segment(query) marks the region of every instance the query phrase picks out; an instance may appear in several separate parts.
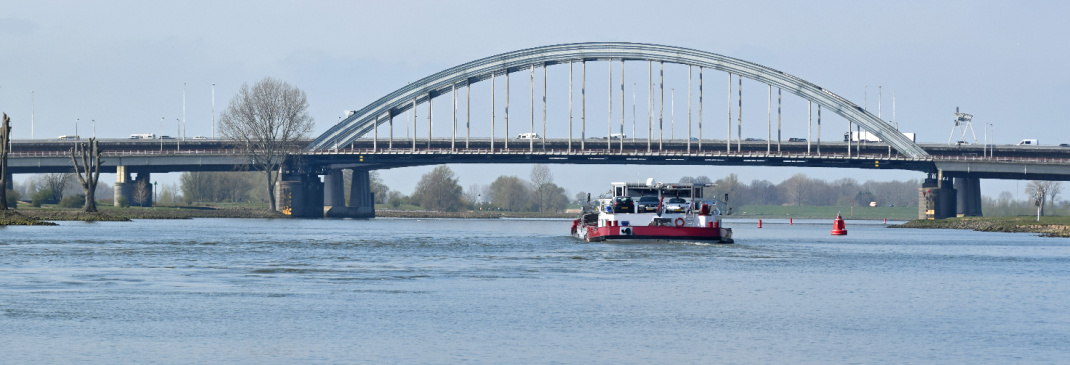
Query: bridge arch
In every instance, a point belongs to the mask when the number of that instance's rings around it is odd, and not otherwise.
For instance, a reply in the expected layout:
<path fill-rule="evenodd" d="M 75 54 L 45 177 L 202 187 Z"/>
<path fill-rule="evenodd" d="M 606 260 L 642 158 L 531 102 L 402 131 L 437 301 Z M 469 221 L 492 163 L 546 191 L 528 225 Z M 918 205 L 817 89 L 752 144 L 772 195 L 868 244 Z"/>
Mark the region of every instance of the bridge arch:
<path fill-rule="evenodd" d="M 420 103 L 445 93 L 458 86 L 466 86 L 492 77 L 527 69 L 532 66 L 541 67 L 578 61 L 648 61 L 683 64 L 733 73 L 749 79 L 777 87 L 820 105 L 854 123 L 888 143 L 899 152 L 917 158 L 929 156 L 922 148 L 876 116 L 844 98 L 820 86 L 781 71 L 751 62 L 714 53 L 679 47 L 651 44 L 612 42 L 594 42 L 553 45 L 519 50 L 480 59 L 450 68 L 426 77 L 394 91 L 350 115 L 318 137 L 308 146 L 308 150 L 320 150 L 346 144 L 365 135 L 392 116 L 408 110 L 414 101 Z"/>

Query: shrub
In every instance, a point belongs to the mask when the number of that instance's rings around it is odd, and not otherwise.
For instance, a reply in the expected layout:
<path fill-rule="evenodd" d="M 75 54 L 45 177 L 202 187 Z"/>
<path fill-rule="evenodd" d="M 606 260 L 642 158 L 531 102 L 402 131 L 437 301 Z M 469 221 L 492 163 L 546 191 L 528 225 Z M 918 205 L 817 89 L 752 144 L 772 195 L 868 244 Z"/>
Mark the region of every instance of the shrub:
<path fill-rule="evenodd" d="M 62 198 L 58 205 L 65 208 L 80 208 L 84 206 L 86 202 L 86 198 L 85 195 L 77 194 L 79 195 L 74 195 L 66 196 Z"/>
<path fill-rule="evenodd" d="M 16 209 L 17 207 L 19 197 L 20 198 L 17 192 L 9 189 L 6 193 L 7 199 L 7 205 L 9 209 Z"/>
<path fill-rule="evenodd" d="M 52 189 L 45 188 L 36 192 L 32 197 L 31 201 L 31 205 L 35 207 L 40 207 L 42 203 L 51 203 L 51 200 L 54 195 Z"/>
<path fill-rule="evenodd" d="M 118 206 L 122 208 L 128 208 L 130 205 L 128 199 L 124 196 L 117 196 L 115 201 L 118 202 Z"/>

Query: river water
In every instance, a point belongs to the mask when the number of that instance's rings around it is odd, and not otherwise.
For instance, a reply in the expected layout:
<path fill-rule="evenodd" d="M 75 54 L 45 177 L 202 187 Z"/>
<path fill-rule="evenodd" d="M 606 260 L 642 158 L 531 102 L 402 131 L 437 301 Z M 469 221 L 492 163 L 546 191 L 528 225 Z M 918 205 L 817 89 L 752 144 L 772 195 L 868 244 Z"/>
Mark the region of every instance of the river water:
<path fill-rule="evenodd" d="M 568 237 L 569 220 L 459 220 L 437 219 L 309 220 L 199 219 L 85 223 L 62 221 L 58 227 L 0 227 L 0 363 L 603 363 L 1055 363 L 1070 360 L 1070 240 L 1031 235 L 947 230 L 890 229 L 879 223 L 848 221 L 849 236 L 830 237 L 831 221 L 777 221 L 725 220 L 735 231 L 736 244 L 664 243 L 582 243 Z"/>

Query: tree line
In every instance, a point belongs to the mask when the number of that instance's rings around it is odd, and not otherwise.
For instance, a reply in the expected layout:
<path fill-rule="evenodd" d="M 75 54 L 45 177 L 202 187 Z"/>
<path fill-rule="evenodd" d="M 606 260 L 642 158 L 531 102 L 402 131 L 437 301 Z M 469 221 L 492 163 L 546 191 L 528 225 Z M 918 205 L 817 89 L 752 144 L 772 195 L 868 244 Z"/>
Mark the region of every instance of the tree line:
<path fill-rule="evenodd" d="M 715 183 L 714 187 L 704 192 L 706 197 L 729 195 L 732 206 L 751 205 L 833 206 L 869 205 L 872 201 L 882 206 L 918 206 L 918 190 L 921 186 L 921 181 L 916 179 L 904 181 L 867 181 L 861 184 L 857 179 L 846 178 L 830 181 L 810 177 L 802 173 L 796 174 L 785 180 L 776 184 L 764 179 L 755 179 L 749 183 L 743 182 L 733 173 L 715 181 L 706 176 L 685 176 L 678 182 Z"/>
<path fill-rule="evenodd" d="M 483 210 L 541 212 L 557 212 L 564 211 L 570 202 L 566 190 L 553 182 L 553 175 L 548 166 L 539 164 L 533 166 L 527 180 L 514 176 L 500 176 L 489 184 L 472 184 L 466 189 L 462 189 L 453 171 L 446 165 L 439 166 L 421 177 L 412 195 L 406 196 L 396 191 L 389 191 L 387 202 L 391 207 L 398 208 L 405 204 L 436 211 Z M 373 178 L 373 191 L 376 182 Z M 380 186 L 385 189 L 385 185 Z"/>

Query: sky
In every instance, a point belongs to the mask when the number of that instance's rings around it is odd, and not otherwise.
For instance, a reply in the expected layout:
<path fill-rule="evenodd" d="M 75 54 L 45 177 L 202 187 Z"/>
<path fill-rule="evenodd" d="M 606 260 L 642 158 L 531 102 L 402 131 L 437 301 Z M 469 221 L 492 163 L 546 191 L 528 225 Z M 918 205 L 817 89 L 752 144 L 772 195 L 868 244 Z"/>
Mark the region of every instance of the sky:
<path fill-rule="evenodd" d="M 1070 97 L 1070 75 L 1064 65 L 1070 51 L 1070 26 L 1064 20 L 1070 4 L 1057 1 L 815 1 L 811 2 L 739 1 L 663 2 L 631 1 L 594 2 L 574 1 L 511 2 L 499 1 L 187 1 L 179 2 L 99 1 L 1 1 L 0 13 L 0 110 L 12 116 L 13 138 L 56 138 L 60 134 L 96 135 L 102 138 L 122 138 L 134 133 L 179 134 L 184 117 L 187 137 L 212 135 L 212 115 L 218 115 L 241 85 L 273 76 L 306 91 L 315 123 L 313 137 L 327 130 L 347 110 L 358 109 L 400 87 L 448 67 L 500 53 L 552 44 L 597 41 L 643 42 L 685 47 L 747 60 L 801 77 L 875 111 L 879 101 L 883 120 L 888 120 L 895 92 L 895 121 L 903 131 L 917 133 L 918 142 L 946 143 L 952 129 L 955 106 L 973 115 L 977 137 L 1005 145 L 1036 137 L 1043 144 L 1070 143 L 1070 127 L 1063 123 L 1061 107 Z M 777 183 L 799 172 L 826 179 L 899 180 L 924 178 L 916 172 L 782 167 L 626 166 L 552 166 L 555 182 L 572 192 L 607 190 L 609 182 L 651 177 L 664 182 L 701 174 L 716 179 L 734 172 L 744 181 L 763 179 Z M 673 133 L 685 134 L 687 68 L 670 64 L 666 68 L 666 123 L 677 123 Z M 552 66 L 548 71 L 550 138 L 567 135 L 567 67 Z M 705 130 L 723 139 L 727 75 L 706 70 Z M 606 108 L 607 63 L 588 64 L 588 118 L 595 133 L 605 133 Z M 744 80 L 744 136 L 766 138 L 766 86 Z M 501 174 L 528 178 L 529 165 L 452 165 L 462 185 L 488 184 Z M 635 86 L 638 126 L 646 126 L 646 65 L 626 64 L 626 134 L 631 135 L 631 91 Z M 513 131 L 528 125 L 529 74 L 522 72 L 511 75 Z M 785 137 L 805 137 L 807 111 L 801 98 L 784 96 Z M 408 195 L 428 167 L 382 170 L 387 185 Z M 472 125 L 489 126 L 489 82 L 473 85 Z M 982 180 L 982 193 L 994 197 L 1004 190 L 1020 193 L 1024 182 Z M 435 100 L 435 136 L 448 135 L 449 101 Z M 824 139 L 847 131 L 843 119 L 826 116 Z M 394 135 L 402 139 L 404 122 L 396 121 Z M 503 125 L 500 98 L 495 127 Z M 175 182 L 177 173 L 153 178 Z M 614 81 L 619 82 L 619 65 L 613 65 Z M 426 135 L 422 120 L 414 131 Z M 497 81 L 499 99 L 505 84 Z"/>

